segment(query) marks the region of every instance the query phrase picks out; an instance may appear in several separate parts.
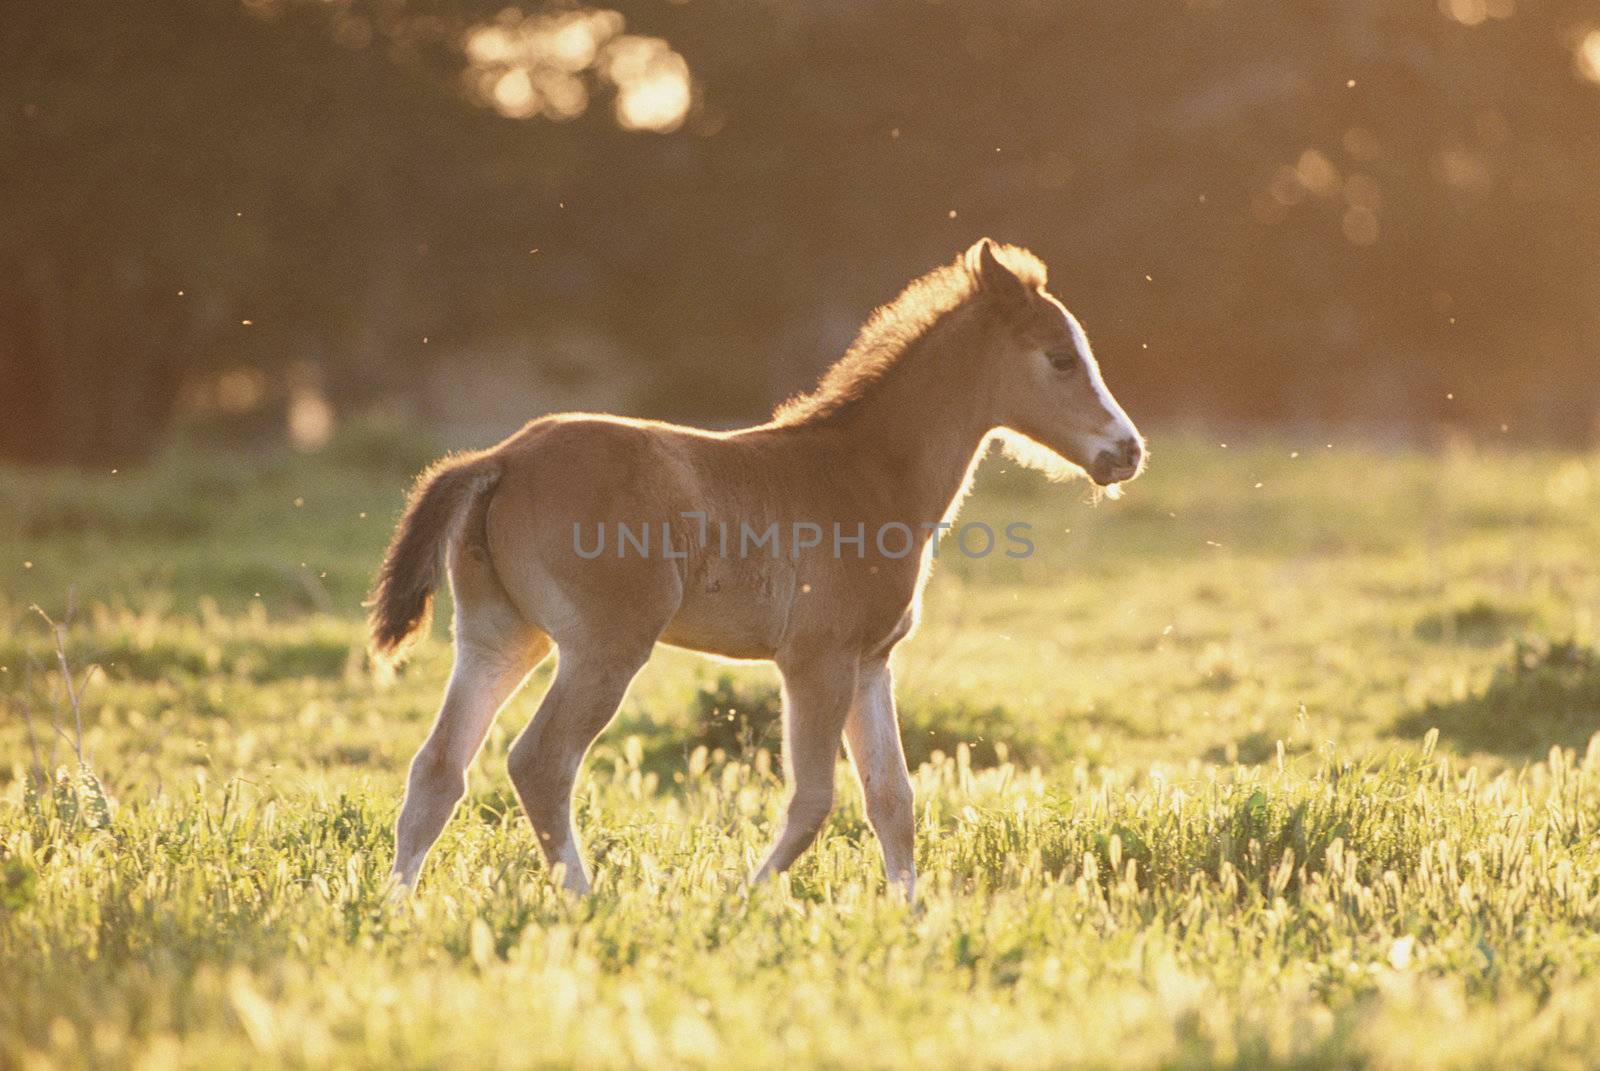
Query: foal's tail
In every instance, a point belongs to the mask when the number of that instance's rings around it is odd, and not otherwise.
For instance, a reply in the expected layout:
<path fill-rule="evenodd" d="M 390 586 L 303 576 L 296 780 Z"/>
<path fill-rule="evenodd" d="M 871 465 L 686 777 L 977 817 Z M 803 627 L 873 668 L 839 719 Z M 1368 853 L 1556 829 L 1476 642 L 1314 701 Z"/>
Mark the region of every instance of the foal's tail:
<path fill-rule="evenodd" d="M 434 592 L 441 580 L 444 549 L 459 536 L 473 505 L 500 480 L 500 464 L 491 454 L 454 454 L 433 464 L 418 477 L 374 583 L 373 591 L 364 605 L 369 609 L 369 650 L 375 661 L 386 664 L 398 662 L 415 636 L 430 623 Z"/>

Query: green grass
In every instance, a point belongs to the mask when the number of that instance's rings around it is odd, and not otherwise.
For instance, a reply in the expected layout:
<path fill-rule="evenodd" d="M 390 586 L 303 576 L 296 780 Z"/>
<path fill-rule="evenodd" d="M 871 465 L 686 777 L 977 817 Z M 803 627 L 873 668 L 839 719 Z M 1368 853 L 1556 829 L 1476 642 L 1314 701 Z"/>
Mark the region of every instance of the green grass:
<path fill-rule="evenodd" d="M 775 676 L 663 649 L 635 686 L 580 782 L 578 815 L 599 880 L 582 903 L 551 890 L 502 768 L 544 675 L 496 727 L 414 899 L 390 903 L 382 888 L 405 764 L 427 730 L 450 659 L 441 634 L 392 684 L 375 684 L 361 654 L 360 600 L 411 473 L 434 447 L 366 428 L 320 455 L 213 456 L 180 447 L 148 469 L 88 475 L 0 472 L 0 1067 L 19 1066 L 1134 1066 L 1566 1067 L 1600 1064 L 1600 744 L 1600 458 L 1557 453 L 1384 450 L 1341 441 L 1238 443 L 1156 435 L 1153 469 L 1117 503 L 990 463 L 962 520 L 1031 521 L 1038 553 L 1027 560 L 943 558 L 897 667 L 908 752 L 916 765 L 922 898 L 911 910 L 889 895 L 853 783 L 818 845 L 783 882 L 747 893 L 743 882 L 772 833 L 778 801 Z M 73 715 L 38 605 L 63 620 L 90 772 L 75 772 Z M 56 779 L 31 780 L 35 752 Z"/>

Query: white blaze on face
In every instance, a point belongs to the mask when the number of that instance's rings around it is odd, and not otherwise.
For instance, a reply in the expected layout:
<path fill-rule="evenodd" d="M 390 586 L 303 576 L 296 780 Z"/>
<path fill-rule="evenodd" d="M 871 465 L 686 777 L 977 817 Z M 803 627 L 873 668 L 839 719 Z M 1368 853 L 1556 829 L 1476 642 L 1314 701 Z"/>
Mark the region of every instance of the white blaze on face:
<path fill-rule="evenodd" d="M 1085 331 L 1072 313 L 1063 307 L 1062 311 L 1078 354 L 1085 368 L 1088 378 L 1100 404 L 1107 415 L 1106 423 L 1099 433 L 1105 438 L 1108 447 L 1127 439 L 1138 437 L 1137 430 L 1105 384 Z"/>

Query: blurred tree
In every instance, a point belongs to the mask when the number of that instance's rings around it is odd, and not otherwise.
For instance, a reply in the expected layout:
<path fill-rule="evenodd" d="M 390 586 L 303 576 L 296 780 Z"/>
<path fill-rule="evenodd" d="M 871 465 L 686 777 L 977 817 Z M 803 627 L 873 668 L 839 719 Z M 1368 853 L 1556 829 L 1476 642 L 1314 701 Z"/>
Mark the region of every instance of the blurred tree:
<path fill-rule="evenodd" d="M 455 0 L 69 0 L 10 11 L 0 60 L 0 456 L 37 460 L 127 458 L 155 443 L 183 392 L 249 368 L 270 393 L 310 361 L 339 407 L 427 397 L 420 384 L 448 379 L 450 355 L 520 339 L 530 361 L 546 360 L 550 339 L 584 332 L 638 358 L 657 415 L 707 419 L 748 417 L 809 380 L 839 350 L 869 307 L 983 232 L 1034 246 L 1055 268 L 1055 287 L 1087 322 L 1121 396 L 1141 415 L 1220 421 L 1352 421 L 1392 428 L 1448 421 L 1533 435 L 1586 435 L 1596 412 L 1600 217 L 1600 70 L 1583 59 L 1598 23 L 1587 1 L 1443 0 L 1439 7 L 1386 0 L 1193 0 L 796 3 L 632 0 L 592 7 Z"/>

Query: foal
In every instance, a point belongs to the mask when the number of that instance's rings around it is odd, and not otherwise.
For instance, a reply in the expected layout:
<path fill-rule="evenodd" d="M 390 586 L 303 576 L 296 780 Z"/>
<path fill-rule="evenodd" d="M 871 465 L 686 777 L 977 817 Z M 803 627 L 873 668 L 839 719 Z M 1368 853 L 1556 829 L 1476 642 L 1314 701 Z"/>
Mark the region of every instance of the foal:
<path fill-rule="evenodd" d="M 590 881 L 571 820 L 571 796 L 582 759 L 658 642 L 737 659 L 772 660 L 783 677 L 783 754 L 789 791 L 781 831 L 755 878 L 786 870 L 814 839 L 833 805 L 836 755 L 844 735 L 891 882 L 914 892 L 914 804 L 894 706 L 889 654 L 914 625 L 935 536 L 955 513 L 988 439 L 997 432 L 1064 471 L 1084 471 L 1102 487 L 1133 478 L 1144 463 L 1140 435 L 1105 386 L 1081 326 L 1045 288 L 1045 266 L 1027 251 L 983 239 L 956 261 L 916 281 L 874 317 L 814 392 L 783 405 L 765 425 L 723 433 L 606 416 L 562 415 L 540 418 L 491 450 L 445 458 L 420 476 L 377 577 L 370 616 L 372 652 L 391 660 L 426 626 L 444 562 L 455 600 L 455 664 L 436 723 L 414 760 L 398 824 L 394 876 L 408 887 L 465 790 L 465 773 L 498 710 L 553 647 L 560 651 L 554 682 L 509 755 L 510 776 L 552 870 L 571 891 L 587 892 Z"/>

